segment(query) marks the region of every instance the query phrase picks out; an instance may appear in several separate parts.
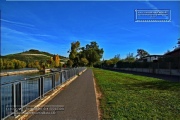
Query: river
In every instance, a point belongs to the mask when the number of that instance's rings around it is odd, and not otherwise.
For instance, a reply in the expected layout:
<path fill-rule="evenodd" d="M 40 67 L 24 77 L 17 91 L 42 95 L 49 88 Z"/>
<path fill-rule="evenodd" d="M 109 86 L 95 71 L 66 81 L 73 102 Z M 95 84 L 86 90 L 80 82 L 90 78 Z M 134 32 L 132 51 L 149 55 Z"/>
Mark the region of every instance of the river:
<path fill-rule="evenodd" d="M 38 72 L 36 73 L 30 73 L 20 74 L 8 76 L 4 76 L 0 77 L 0 82 L 1 84 L 9 82 L 11 82 L 24 79 L 26 78 L 36 76 L 41 74 Z M 1 72 L 12 72 L 16 71 L 31 70 L 36 70 L 33 68 L 25 68 L 21 69 L 17 69 L 5 70 L 1 70 Z"/>

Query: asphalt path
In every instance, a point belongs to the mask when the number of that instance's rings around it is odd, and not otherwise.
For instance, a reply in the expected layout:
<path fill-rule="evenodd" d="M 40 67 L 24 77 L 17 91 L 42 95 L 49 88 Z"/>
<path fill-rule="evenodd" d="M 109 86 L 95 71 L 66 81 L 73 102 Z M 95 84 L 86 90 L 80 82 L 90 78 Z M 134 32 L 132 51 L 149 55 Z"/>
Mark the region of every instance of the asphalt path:
<path fill-rule="evenodd" d="M 55 97 L 45 105 L 47 106 L 52 105 L 56 106 L 60 105 L 64 106 L 64 110 L 56 111 L 54 115 L 54 113 L 46 114 L 36 114 L 32 116 L 31 116 L 30 120 L 98 120 L 98 116 L 96 100 L 94 85 L 93 80 L 92 71 L 89 69 L 87 70 L 77 78 L 68 86 Z M 41 110 L 37 112 L 41 113 L 43 111 Z"/>

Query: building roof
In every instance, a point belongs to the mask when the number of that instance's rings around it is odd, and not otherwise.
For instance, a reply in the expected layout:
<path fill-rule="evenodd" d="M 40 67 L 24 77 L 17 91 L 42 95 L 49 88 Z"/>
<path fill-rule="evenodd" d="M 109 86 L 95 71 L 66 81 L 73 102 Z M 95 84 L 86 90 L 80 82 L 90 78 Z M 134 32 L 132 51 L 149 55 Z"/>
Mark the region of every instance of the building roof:
<path fill-rule="evenodd" d="M 143 59 L 149 57 L 160 57 L 164 55 L 149 55 L 142 58 Z"/>
<path fill-rule="evenodd" d="M 149 55 L 147 56 L 146 56 L 136 60 L 137 61 L 141 61 L 148 58 L 149 57 L 162 57 L 164 55 Z"/>
<path fill-rule="evenodd" d="M 176 52 L 180 52 L 180 47 L 177 48 L 170 52 L 163 54 L 166 55 L 171 55 L 171 54 Z"/>

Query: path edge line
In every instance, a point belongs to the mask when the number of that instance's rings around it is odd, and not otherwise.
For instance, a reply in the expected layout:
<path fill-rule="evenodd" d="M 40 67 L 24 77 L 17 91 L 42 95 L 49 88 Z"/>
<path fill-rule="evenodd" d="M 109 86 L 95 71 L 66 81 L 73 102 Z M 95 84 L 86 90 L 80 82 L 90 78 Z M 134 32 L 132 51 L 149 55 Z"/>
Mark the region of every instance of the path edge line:
<path fill-rule="evenodd" d="M 102 116 L 101 110 L 100 107 L 100 101 L 102 94 L 101 92 L 97 90 L 98 86 L 97 87 L 96 79 L 95 79 L 93 71 L 92 72 L 93 80 L 95 93 L 96 101 L 97 110 L 98 114 L 98 120 L 101 120 Z"/>

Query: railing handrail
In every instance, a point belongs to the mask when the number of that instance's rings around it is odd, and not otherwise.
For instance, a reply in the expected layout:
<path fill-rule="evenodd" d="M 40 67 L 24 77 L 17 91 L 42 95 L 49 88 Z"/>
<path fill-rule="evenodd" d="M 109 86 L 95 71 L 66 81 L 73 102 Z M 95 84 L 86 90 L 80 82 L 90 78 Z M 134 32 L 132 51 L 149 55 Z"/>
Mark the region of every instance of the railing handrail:
<path fill-rule="evenodd" d="M 21 79 L 9 82 L 5 82 L 1 84 L 0 85 L 1 86 L 7 85 L 8 84 L 12 84 L 20 82 L 25 81 L 32 79 L 43 77 L 48 75 L 52 75 L 58 73 L 59 73 L 70 70 L 70 69 L 77 69 L 75 68 L 71 68 L 67 70 L 56 71 L 58 72 L 56 72 L 48 73 L 43 75 L 39 75 L 32 77 L 28 77 L 25 79 Z"/>

